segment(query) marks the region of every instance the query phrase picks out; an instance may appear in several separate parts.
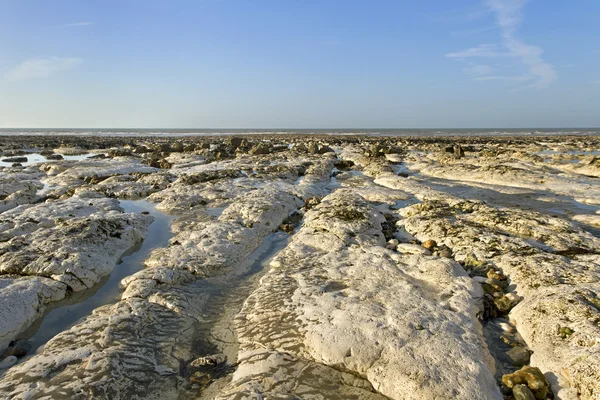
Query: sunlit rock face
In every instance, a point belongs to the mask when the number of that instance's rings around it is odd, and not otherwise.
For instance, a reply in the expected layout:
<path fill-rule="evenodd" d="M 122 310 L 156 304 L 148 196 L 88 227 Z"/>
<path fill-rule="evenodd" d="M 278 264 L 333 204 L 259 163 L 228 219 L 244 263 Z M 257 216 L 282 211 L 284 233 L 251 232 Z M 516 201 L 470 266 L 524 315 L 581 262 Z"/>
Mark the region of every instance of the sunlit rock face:
<path fill-rule="evenodd" d="M 597 220 L 600 210 L 596 153 L 600 140 L 594 138 L 432 139 L 286 136 L 213 138 L 63 139 L 57 154 L 79 154 L 78 160 L 51 160 L 0 169 L 0 398 L 212 399 L 311 398 L 338 399 L 502 399 L 504 395 L 538 394 L 549 388 L 560 399 L 599 399 L 600 240 Z M 24 333 L 34 329 L 47 310 L 86 299 L 113 284 L 116 295 L 95 304 L 80 320 L 65 326 L 39 349 L 24 350 Z M 507 386 L 503 373 L 517 371 L 523 366 L 546 385 L 540 390 L 533 381 Z M 138 268 L 115 280 L 109 278 L 124 255 L 139 256 Z M 151 223 L 169 217 L 170 231 L 161 242 L 153 242 Z M 153 203 L 153 213 L 124 211 L 124 199 Z M 25 148 L 44 147 L 49 138 L 18 142 Z M 497 341 L 514 350 L 507 366 L 507 348 L 497 347 Z M 141 240 L 152 244 L 142 251 Z M 489 326 L 502 327 L 498 335 Z"/>

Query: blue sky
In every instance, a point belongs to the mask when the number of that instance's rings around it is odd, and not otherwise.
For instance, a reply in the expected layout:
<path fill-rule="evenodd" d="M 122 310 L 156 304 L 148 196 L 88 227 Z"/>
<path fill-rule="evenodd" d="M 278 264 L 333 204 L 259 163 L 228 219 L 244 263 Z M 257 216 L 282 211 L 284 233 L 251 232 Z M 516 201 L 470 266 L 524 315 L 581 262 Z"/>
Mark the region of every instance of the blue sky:
<path fill-rule="evenodd" d="M 0 127 L 247 128 L 334 128 L 589 127 L 600 125 L 600 0 L 432 0 L 412 1 L 254 0 L 86 0 L 0 0 Z"/>

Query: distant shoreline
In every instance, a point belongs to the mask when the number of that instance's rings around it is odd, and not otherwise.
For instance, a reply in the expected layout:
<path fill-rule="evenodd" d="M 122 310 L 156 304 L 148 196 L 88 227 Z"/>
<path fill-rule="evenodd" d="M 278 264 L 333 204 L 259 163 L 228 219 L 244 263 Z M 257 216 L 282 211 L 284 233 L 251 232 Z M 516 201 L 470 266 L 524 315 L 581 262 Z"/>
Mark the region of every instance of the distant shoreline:
<path fill-rule="evenodd" d="M 74 136 L 133 137 L 203 137 L 241 135 L 295 135 L 302 136 L 306 135 L 323 136 L 364 136 L 387 137 L 446 137 L 459 136 L 474 137 L 478 136 L 495 137 L 526 136 L 600 136 L 600 128 L 526 128 L 504 129 L 495 128 L 483 129 L 83 129 L 19 129 L 1 128 L 0 136 Z"/>

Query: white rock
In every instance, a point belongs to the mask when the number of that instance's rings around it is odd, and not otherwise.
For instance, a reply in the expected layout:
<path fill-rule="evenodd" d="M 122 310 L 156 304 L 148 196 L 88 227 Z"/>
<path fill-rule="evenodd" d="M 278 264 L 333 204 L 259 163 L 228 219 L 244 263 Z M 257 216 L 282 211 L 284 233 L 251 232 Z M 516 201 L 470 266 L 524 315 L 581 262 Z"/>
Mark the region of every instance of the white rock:
<path fill-rule="evenodd" d="M 419 245 L 407 243 L 399 243 L 397 247 L 397 251 L 401 253 L 410 254 L 414 254 L 431 255 L 431 252 L 423 247 Z"/>
<path fill-rule="evenodd" d="M 1 361 L 0 362 L 0 369 L 7 369 L 11 367 L 17 363 L 17 357 L 15 356 L 8 356 Z"/>

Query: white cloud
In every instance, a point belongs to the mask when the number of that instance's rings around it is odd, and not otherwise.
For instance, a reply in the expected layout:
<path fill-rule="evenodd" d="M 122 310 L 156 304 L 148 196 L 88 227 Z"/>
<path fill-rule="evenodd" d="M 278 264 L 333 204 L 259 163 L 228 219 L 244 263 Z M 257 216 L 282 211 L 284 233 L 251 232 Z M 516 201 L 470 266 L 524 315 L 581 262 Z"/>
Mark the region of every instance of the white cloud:
<path fill-rule="evenodd" d="M 530 81 L 529 87 L 541 89 L 549 86 L 559 77 L 554 67 L 542 59 L 543 50 L 539 47 L 527 44 L 520 40 L 516 34 L 518 26 L 523 20 L 523 8 L 527 0 L 486 0 L 485 5 L 496 14 L 496 25 L 500 28 L 502 35 L 503 51 L 497 46 L 485 44 L 459 52 L 447 54 L 446 57 L 460 59 L 474 57 L 494 58 L 499 57 L 512 57 L 518 60 L 527 70 L 527 74 L 522 76 L 508 77 L 497 76 L 498 79 L 518 81 Z"/>
<path fill-rule="evenodd" d="M 475 78 L 485 76 L 490 74 L 494 72 L 494 68 L 488 65 L 472 64 L 471 62 L 468 67 L 464 69 L 467 74 Z"/>
<path fill-rule="evenodd" d="M 475 77 L 472 79 L 479 81 L 483 81 L 500 80 L 507 81 L 522 82 L 529 81 L 531 78 L 528 76 L 478 76 L 480 77 Z"/>
<path fill-rule="evenodd" d="M 505 52 L 501 52 L 500 46 L 489 44 L 483 44 L 476 47 L 471 48 L 461 51 L 453 53 L 446 54 L 446 57 L 451 58 L 460 58 L 483 57 L 489 58 L 494 57 L 500 57 L 511 56 L 511 54 Z"/>
<path fill-rule="evenodd" d="M 76 67 L 82 63 L 82 59 L 70 57 L 48 57 L 44 58 L 33 58 L 24 61 L 8 72 L 5 77 L 8 81 L 20 81 L 38 78 L 45 78 L 52 74 L 57 72 L 69 70 Z"/>
<path fill-rule="evenodd" d="M 93 25 L 95 23 L 88 21 L 84 21 L 82 22 L 77 22 L 64 24 L 61 26 L 66 27 L 80 27 Z"/>

